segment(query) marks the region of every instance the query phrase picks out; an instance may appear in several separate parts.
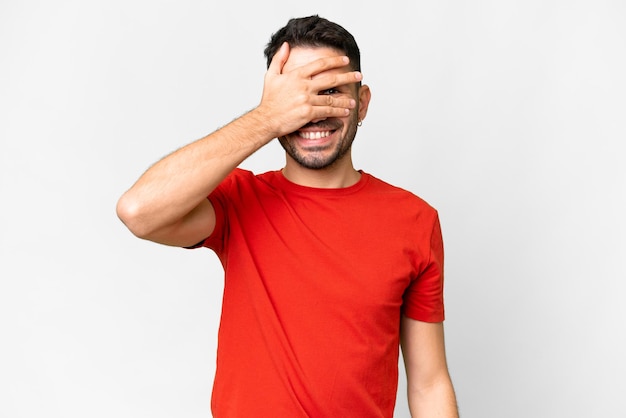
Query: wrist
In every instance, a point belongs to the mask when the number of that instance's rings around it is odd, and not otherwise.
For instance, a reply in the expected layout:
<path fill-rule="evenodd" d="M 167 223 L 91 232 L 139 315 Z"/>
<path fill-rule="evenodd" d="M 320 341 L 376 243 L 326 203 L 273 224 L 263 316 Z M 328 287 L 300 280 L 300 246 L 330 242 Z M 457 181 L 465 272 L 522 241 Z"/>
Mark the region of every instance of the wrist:
<path fill-rule="evenodd" d="M 252 125 L 252 130 L 261 136 L 267 139 L 265 143 L 269 142 L 273 139 L 284 135 L 281 129 L 281 125 L 277 120 L 277 118 L 261 106 L 257 106 L 245 115 L 250 121 Z"/>

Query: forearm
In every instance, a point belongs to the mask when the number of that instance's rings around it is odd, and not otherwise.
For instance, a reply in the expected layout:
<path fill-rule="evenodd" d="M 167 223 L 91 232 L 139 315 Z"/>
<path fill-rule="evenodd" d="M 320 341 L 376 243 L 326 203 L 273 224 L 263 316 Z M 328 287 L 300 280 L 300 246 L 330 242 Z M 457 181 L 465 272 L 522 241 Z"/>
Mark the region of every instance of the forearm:
<path fill-rule="evenodd" d="M 205 199 L 233 169 L 249 156 L 274 138 L 293 132 L 313 120 L 347 115 L 356 105 L 355 99 L 341 98 L 335 99 L 327 95 L 319 95 L 319 92 L 334 86 L 361 81 L 361 75 L 357 72 L 348 72 L 314 79 L 314 75 L 332 68 L 341 68 L 348 64 L 347 57 L 329 57 L 317 60 L 287 73 L 281 72 L 289 54 L 289 46 L 285 42 L 273 59 L 266 75 L 262 100 L 258 107 L 215 132 L 182 148 L 161 160 L 144 173 L 136 183 L 120 198 L 117 208 L 118 216 L 136 236 L 170 244 L 194 244 L 186 242 L 203 232 L 210 234 L 212 228 L 211 223 L 214 213 Z M 205 231 L 197 230 L 206 227 Z"/>
<path fill-rule="evenodd" d="M 118 201 L 118 215 L 135 235 L 147 237 L 154 231 L 174 223 L 189 213 L 213 191 L 226 176 L 245 159 L 272 139 L 274 133 L 264 120 L 263 115 L 255 109 L 209 135 L 190 144 L 172 153 L 149 168 L 139 179 Z"/>
<path fill-rule="evenodd" d="M 410 410 L 413 418 L 458 418 L 458 413 L 455 394 L 448 370 L 445 351 L 443 323 L 430 323 L 422 322 L 402 316 L 401 336 L 403 355 L 407 374 L 408 396 Z"/>
<path fill-rule="evenodd" d="M 408 395 L 409 406 L 412 418 L 458 418 L 458 410 L 454 390 L 449 375 L 441 378 L 438 382 L 426 388 L 419 389 L 413 389 L 409 388 Z"/>

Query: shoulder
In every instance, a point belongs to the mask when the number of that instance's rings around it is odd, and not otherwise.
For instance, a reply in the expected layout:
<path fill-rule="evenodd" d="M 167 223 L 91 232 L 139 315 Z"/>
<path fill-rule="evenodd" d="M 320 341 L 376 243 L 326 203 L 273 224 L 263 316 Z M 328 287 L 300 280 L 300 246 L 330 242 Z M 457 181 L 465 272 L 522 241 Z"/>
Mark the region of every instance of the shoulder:
<path fill-rule="evenodd" d="M 268 186 L 276 182 L 276 171 L 271 171 L 260 174 L 256 174 L 248 170 L 240 168 L 236 168 L 222 181 L 219 187 L 223 189 L 255 188 Z"/>
<path fill-rule="evenodd" d="M 378 195 L 383 199 L 383 203 L 389 204 L 391 203 L 400 205 L 436 214 L 436 209 L 428 202 L 418 195 L 408 190 L 391 184 L 368 173 L 362 173 L 366 176 L 368 176 L 368 190 L 372 193 Z"/>
<path fill-rule="evenodd" d="M 224 180 L 223 182 L 236 182 L 250 180 L 256 178 L 256 175 L 251 171 L 245 169 L 239 168 L 235 168 Z"/>

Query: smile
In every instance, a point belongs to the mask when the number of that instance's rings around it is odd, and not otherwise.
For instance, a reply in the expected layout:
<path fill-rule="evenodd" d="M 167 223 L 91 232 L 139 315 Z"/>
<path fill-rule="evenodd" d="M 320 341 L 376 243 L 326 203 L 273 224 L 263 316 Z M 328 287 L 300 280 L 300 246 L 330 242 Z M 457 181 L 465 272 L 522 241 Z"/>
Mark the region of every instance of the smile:
<path fill-rule="evenodd" d="M 307 139 L 319 139 L 324 138 L 329 136 L 334 132 L 332 131 L 298 131 L 298 135 L 302 138 Z"/>

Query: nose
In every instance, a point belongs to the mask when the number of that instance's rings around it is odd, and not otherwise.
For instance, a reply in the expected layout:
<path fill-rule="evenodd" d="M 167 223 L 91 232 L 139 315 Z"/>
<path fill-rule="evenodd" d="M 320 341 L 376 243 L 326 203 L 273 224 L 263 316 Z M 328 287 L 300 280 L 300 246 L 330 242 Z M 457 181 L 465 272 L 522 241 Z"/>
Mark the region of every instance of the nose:
<path fill-rule="evenodd" d="M 320 118 L 318 119 L 312 120 L 310 123 L 314 124 L 325 120 L 328 118 Z"/>

